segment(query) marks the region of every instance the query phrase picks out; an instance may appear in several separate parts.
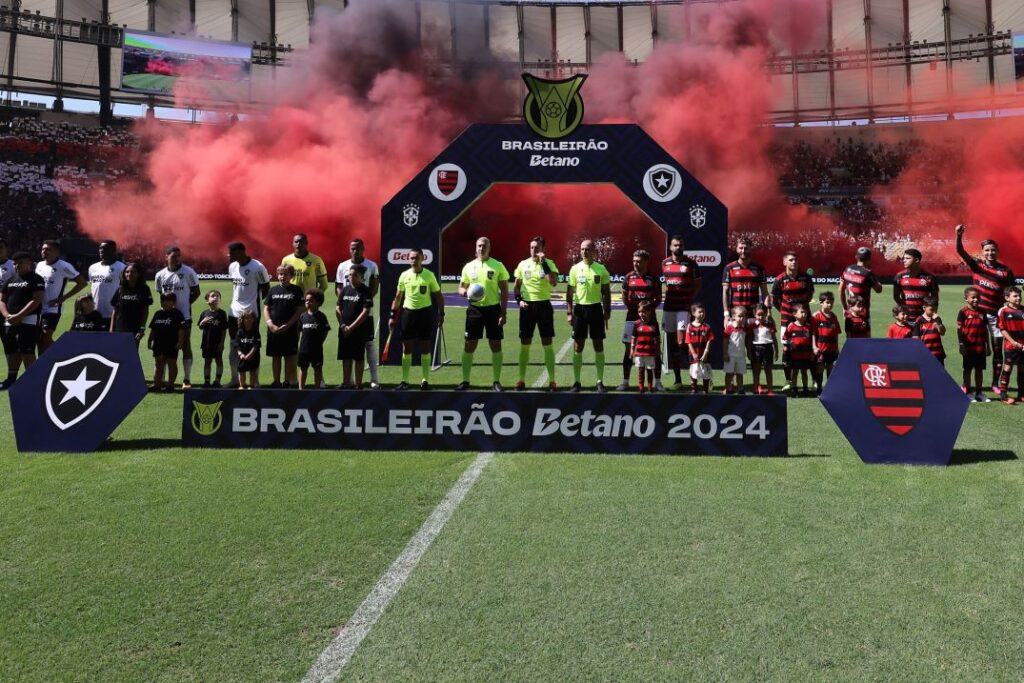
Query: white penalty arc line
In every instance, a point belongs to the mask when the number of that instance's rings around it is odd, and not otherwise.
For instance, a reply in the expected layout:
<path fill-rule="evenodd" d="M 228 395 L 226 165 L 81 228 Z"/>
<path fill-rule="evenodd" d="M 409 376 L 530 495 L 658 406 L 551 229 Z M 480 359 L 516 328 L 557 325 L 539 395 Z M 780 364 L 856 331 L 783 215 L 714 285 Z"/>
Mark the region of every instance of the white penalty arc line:
<path fill-rule="evenodd" d="M 558 351 L 555 360 L 556 364 L 562 362 L 569 351 L 573 346 L 573 339 L 569 338 Z M 542 388 L 549 380 L 547 369 L 544 368 L 536 381 L 532 384 L 532 388 Z"/>
<path fill-rule="evenodd" d="M 449 491 L 376 584 L 338 634 L 319 656 L 304 677 L 302 683 L 329 683 L 334 682 L 350 661 L 355 652 L 407 580 L 424 555 L 492 458 L 494 453 L 480 453 Z"/>

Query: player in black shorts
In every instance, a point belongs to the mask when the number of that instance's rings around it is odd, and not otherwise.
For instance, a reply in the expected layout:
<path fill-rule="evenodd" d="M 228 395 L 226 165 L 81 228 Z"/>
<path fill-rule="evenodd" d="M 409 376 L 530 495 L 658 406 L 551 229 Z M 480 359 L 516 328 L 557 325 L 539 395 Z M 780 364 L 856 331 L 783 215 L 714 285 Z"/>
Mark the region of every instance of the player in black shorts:
<path fill-rule="evenodd" d="M 34 263 L 28 252 L 17 252 L 12 257 L 15 270 L 14 276 L 5 283 L 0 291 L 0 316 L 3 320 L 3 347 L 9 363 L 7 379 L 0 385 L 0 389 L 7 389 L 14 383 L 21 365 L 27 369 L 36 359 L 35 351 L 40 335 L 40 311 L 43 303 L 45 286 L 43 278 L 34 272 Z"/>
<path fill-rule="evenodd" d="M 272 359 L 273 381 L 270 388 L 297 388 L 297 358 L 299 335 L 298 322 L 303 310 L 304 291 L 292 283 L 294 268 L 289 265 L 282 265 L 277 267 L 277 275 L 281 284 L 270 289 L 264 308 L 264 315 L 268 330 L 266 348 L 267 356 Z M 282 359 L 284 360 L 285 382 L 281 384 Z"/>

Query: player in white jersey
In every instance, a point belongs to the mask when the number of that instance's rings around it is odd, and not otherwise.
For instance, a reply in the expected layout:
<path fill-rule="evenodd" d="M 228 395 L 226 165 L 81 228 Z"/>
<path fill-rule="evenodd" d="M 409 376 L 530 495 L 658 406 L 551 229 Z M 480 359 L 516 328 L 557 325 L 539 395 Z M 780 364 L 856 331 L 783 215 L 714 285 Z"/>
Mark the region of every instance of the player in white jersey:
<path fill-rule="evenodd" d="M 100 261 L 91 265 L 88 270 L 88 279 L 91 285 L 91 293 L 97 310 L 104 320 L 105 330 L 111 330 L 111 319 L 113 312 L 112 299 L 119 289 L 121 276 L 127 264 L 117 259 L 117 246 L 114 240 L 105 240 L 99 244 Z"/>
<path fill-rule="evenodd" d="M 8 249 L 6 241 L 0 236 L 0 292 L 7 282 L 15 277 L 16 273 L 14 262 L 8 256 Z M 8 371 L 13 366 L 14 358 L 14 346 L 8 339 L 5 331 L 8 327 L 0 322 L 0 343 L 2 343 L 7 364 Z"/>
<path fill-rule="evenodd" d="M 176 294 L 176 306 L 185 319 L 184 326 L 186 332 L 182 348 L 183 372 L 182 389 L 191 388 L 190 374 L 193 362 L 193 355 L 191 345 L 191 304 L 199 298 L 200 292 L 198 276 L 192 268 L 182 263 L 180 247 L 172 245 L 165 249 L 167 266 L 156 274 L 154 281 L 157 294 L 172 293 Z"/>
<path fill-rule="evenodd" d="M 363 281 L 369 289 L 371 300 L 370 317 L 365 323 L 368 327 L 370 335 L 365 347 L 371 379 L 370 385 L 373 390 L 379 388 L 379 362 L 376 337 L 376 323 L 372 315 L 373 307 L 372 299 L 377 295 L 380 282 L 378 265 L 364 256 L 365 248 L 363 241 L 359 238 L 354 238 L 350 243 L 350 259 L 343 262 L 337 267 L 335 293 L 340 300 L 342 291 L 349 283 L 349 271 L 353 265 L 363 265 L 366 269 Z"/>
<path fill-rule="evenodd" d="M 264 265 L 247 254 L 245 244 L 237 241 L 228 244 L 229 268 L 229 275 L 232 281 L 233 288 L 228 320 L 228 331 L 230 339 L 229 363 L 231 372 L 230 389 L 239 387 L 238 365 L 239 361 L 238 346 L 236 340 L 240 319 L 245 312 L 254 311 L 259 319 L 261 308 L 269 290 L 270 276 Z"/>
<path fill-rule="evenodd" d="M 53 334 L 58 324 L 63 304 L 66 300 L 71 299 L 87 286 L 87 279 L 68 262 L 60 258 L 60 242 L 56 240 L 44 240 L 41 250 L 42 260 L 37 263 L 35 269 L 36 274 L 43 278 L 45 287 L 41 314 L 42 328 L 38 344 L 40 354 L 53 344 Z M 74 285 L 68 292 L 63 291 L 68 280 L 74 281 Z"/>

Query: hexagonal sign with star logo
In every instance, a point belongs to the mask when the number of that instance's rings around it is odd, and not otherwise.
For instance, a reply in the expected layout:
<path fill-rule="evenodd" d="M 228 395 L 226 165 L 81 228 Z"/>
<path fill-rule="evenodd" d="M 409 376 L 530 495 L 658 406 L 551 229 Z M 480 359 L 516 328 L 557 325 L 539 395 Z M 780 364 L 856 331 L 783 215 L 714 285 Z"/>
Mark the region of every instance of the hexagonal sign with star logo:
<path fill-rule="evenodd" d="M 970 401 L 946 370 L 918 339 L 851 339 L 846 342 L 821 396 L 821 401 L 844 435 L 865 463 L 948 465 Z"/>
<path fill-rule="evenodd" d="M 146 395 L 146 387 L 140 359 L 132 335 L 127 333 L 68 332 L 62 335 L 15 383 L 8 391 L 18 450 L 24 452 L 91 452 L 98 448 Z"/>

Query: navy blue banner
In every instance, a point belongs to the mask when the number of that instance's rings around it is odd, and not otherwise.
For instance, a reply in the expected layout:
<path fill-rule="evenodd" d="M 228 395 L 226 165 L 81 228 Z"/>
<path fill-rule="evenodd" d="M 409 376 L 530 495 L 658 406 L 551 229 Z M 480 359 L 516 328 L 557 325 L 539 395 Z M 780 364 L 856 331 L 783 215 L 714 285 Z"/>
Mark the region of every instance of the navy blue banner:
<path fill-rule="evenodd" d="M 947 465 L 967 411 L 970 400 L 919 339 L 850 339 L 845 344 L 821 397 L 824 406 L 863 461 L 869 463 Z"/>
<path fill-rule="evenodd" d="M 654 394 L 642 396 L 621 394 L 430 392 L 283 391 L 279 390 L 228 391 L 189 390 L 185 392 L 182 437 L 185 446 L 224 448 L 248 448 L 398 450 L 432 450 L 486 452 L 555 452 L 783 456 L 788 452 L 787 406 L 783 397 Z"/>
<path fill-rule="evenodd" d="M 561 140 L 544 140 L 524 124 L 471 124 L 381 209 L 381 235 L 379 344 L 385 344 L 390 306 L 394 300 L 399 274 L 410 266 L 407 257 L 412 246 L 425 249 L 424 266 L 441 278 L 441 233 L 495 183 L 612 183 L 667 234 L 682 234 L 687 252 L 700 264 L 705 295 L 700 298 L 707 308 L 707 318 L 721 333 L 722 307 L 719 288 L 727 254 L 728 211 L 716 197 L 636 124 L 584 124 Z M 712 363 L 720 367 L 721 345 L 712 346 Z M 394 333 L 392 348 L 399 342 L 399 332 Z M 559 239 L 560 235 L 547 236 L 550 244 Z M 392 354 L 391 362 L 397 363 L 401 354 Z M 661 262 L 656 253 L 651 266 Z M 571 264 L 560 264 L 565 272 Z"/>
<path fill-rule="evenodd" d="M 123 420 L 146 395 L 146 386 L 139 356 L 132 333 L 69 332 L 64 334 L 22 375 L 8 392 L 18 450 L 24 452 L 92 452 L 106 440 Z"/>

